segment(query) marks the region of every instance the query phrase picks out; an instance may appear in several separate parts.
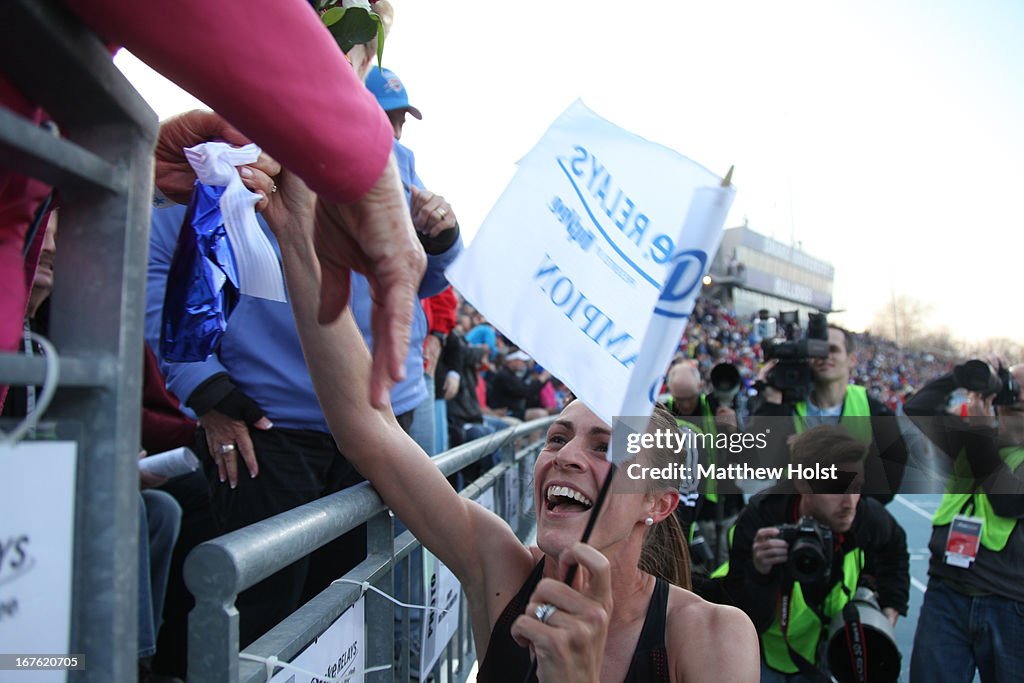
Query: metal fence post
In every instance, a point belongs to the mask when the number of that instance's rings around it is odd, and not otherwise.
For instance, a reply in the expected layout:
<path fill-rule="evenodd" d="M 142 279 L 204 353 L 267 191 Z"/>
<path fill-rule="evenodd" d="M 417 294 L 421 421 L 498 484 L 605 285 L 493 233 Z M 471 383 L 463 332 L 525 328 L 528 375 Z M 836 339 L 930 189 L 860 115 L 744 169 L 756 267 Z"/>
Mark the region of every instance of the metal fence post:
<path fill-rule="evenodd" d="M 365 661 L 367 668 L 384 665 L 394 666 L 395 622 L 395 604 L 374 594 L 367 594 L 366 627 L 365 631 L 367 648 Z M 386 510 L 369 518 L 367 525 L 367 555 L 384 554 L 392 558 L 389 568 L 377 584 L 378 589 L 394 596 L 394 517 Z M 366 681 L 395 681 L 394 669 L 366 675 Z M 415 576 L 412 580 L 421 580 L 421 576 Z"/>
<path fill-rule="evenodd" d="M 238 576 L 233 559 L 222 547 L 215 544 L 201 544 L 190 553 L 184 568 L 186 583 L 197 601 L 188 618 L 188 683 L 235 683 L 239 677 L 239 614 L 234 604 L 237 597 Z"/>
<path fill-rule="evenodd" d="M 71 372 L 63 381 L 46 418 L 81 425 L 77 471 L 71 637 L 71 652 L 85 654 L 88 669 L 70 673 L 71 681 L 134 681 L 137 671 L 138 477 L 136 465 L 140 424 L 143 305 L 156 116 L 113 65 L 109 54 L 97 37 L 60 4 L 42 0 L 9 0 L 0 4 L 0 72 L 29 99 L 43 107 L 60 126 L 65 139 L 54 139 L 9 111 L 0 108 L 0 164 L 57 186 L 62 200 L 60 238 L 51 308 L 51 339 Z M 41 384 L 41 368 L 9 354 L 0 354 L 0 375 L 16 375 L 23 384 Z"/>

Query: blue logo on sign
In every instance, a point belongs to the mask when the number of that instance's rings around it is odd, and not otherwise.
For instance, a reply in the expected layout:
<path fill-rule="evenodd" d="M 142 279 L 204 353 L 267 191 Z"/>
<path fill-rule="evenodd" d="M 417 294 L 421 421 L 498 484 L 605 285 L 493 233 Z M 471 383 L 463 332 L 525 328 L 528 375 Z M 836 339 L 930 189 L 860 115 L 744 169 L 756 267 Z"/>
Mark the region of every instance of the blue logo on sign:
<path fill-rule="evenodd" d="M 660 376 L 655 378 L 651 385 L 649 389 L 648 396 L 649 399 L 652 404 L 657 403 L 658 391 L 661 388 L 662 380 Z"/>
<path fill-rule="evenodd" d="M 663 316 L 673 318 L 688 318 L 692 309 L 692 295 L 699 288 L 707 262 L 707 254 L 701 250 L 691 249 L 682 251 L 675 255 L 672 260 L 674 266 L 666 281 L 654 313 Z"/>

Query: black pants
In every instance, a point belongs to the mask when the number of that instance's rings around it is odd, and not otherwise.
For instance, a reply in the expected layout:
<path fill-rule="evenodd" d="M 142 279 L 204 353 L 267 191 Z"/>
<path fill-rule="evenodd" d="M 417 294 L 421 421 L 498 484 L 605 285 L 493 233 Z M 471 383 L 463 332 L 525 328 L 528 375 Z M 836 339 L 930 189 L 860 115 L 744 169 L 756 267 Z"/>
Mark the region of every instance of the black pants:
<path fill-rule="evenodd" d="M 219 527 L 212 507 L 210 490 L 205 476 L 199 471 L 172 479 L 160 488 L 169 493 L 177 500 L 183 511 L 179 536 L 173 552 L 163 613 L 163 622 L 158 635 L 157 650 L 152 663 L 152 671 L 185 679 L 187 660 L 187 617 L 195 602 L 183 581 L 183 564 L 188 554 L 195 546 L 220 534 Z"/>
<path fill-rule="evenodd" d="M 299 605 L 304 604 L 321 592 L 335 580 L 350 570 L 366 558 L 366 545 L 367 541 L 366 526 L 364 523 L 322 547 L 308 556 L 309 566 Z M 340 478 L 340 483 L 332 485 L 330 493 L 349 487 L 364 480 L 339 452 L 335 451 L 342 459 L 343 467 L 339 467 L 332 479 Z M 401 427 L 408 433 L 412 424 L 414 410 L 395 416 Z M 355 547 L 359 549 L 359 553 L 354 552 Z"/>
<path fill-rule="evenodd" d="M 364 480 L 337 449 L 331 436 L 321 432 L 275 428 L 268 431 L 249 429 L 259 467 L 259 475 L 251 479 L 240 461 L 237 489 L 232 490 L 227 483 L 219 483 L 216 467 L 206 448 L 205 435 L 200 432 L 199 438 L 214 508 L 223 534 L 235 530 L 356 484 Z M 240 646 L 244 648 L 298 608 L 304 596 L 314 596 L 331 582 L 366 558 L 366 528 L 362 525 L 308 556 L 302 558 L 240 594 L 235 602 L 240 616 Z"/>

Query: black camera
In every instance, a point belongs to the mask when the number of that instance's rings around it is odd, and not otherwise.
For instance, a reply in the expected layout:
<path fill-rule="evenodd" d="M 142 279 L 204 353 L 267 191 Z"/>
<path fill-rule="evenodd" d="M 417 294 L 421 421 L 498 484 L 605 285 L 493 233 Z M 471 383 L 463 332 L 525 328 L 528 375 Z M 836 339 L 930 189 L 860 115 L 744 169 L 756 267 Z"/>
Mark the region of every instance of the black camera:
<path fill-rule="evenodd" d="M 957 386 L 987 396 L 994 394 L 993 405 L 998 406 L 1012 405 L 1018 401 L 1020 386 L 1007 368 L 1001 366 L 997 370 L 983 360 L 973 359 L 955 367 L 953 373 Z"/>
<path fill-rule="evenodd" d="M 708 573 L 716 570 L 714 553 L 705 539 L 703 535 L 695 525 L 692 539 L 689 544 L 689 549 L 690 555 L 694 562 L 701 565 Z"/>
<path fill-rule="evenodd" d="M 786 541 L 789 546 L 789 554 L 787 569 L 791 578 L 795 581 L 803 583 L 814 584 L 827 582 L 831 573 L 833 554 L 833 536 L 830 528 L 821 524 L 811 516 L 799 518 L 796 524 L 778 525 L 780 539 Z"/>
<path fill-rule="evenodd" d="M 792 403 L 806 399 L 814 377 L 808 362 L 810 358 L 827 358 L 829 351 L 827 318 L 825 314 L 815 313 L 809 314 L 806 333 L 801 334 L 798 311 L 780 311 L 779 321 L 784 337 L 765 340 L 763 346 L 765 361 L 774 360 L 778 361 L 767 376 L 767 383 L 783 392 L 783 402 Z"/>
<path fill-rule="evenodd" d="M 712 368 L 709 378 L 713 389 L 712 394 L 714 398 L 714 409 L 720 405 L 737 409 L 737 399 L 741 386 L 741 376 L 736 366 L 732 363 L 720 362 Z"/>

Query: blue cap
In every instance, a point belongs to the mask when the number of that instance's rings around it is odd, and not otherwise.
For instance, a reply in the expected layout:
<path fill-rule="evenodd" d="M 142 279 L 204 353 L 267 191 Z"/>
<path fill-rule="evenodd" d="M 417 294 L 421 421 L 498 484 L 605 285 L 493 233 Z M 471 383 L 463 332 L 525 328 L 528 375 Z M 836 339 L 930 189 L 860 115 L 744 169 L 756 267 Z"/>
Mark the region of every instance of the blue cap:
<path fill-rule="evenodd" d="M 418 109 L 410 105 L 407 92 L 400 79 L 390 69 L 384 69 L 374 66 L 370 71 L 365 82 L 366 87 L 373 93 L 381 107 L 386 111 L 404 109 L 417 119 L 422 119 L 422 115 Z"/>

